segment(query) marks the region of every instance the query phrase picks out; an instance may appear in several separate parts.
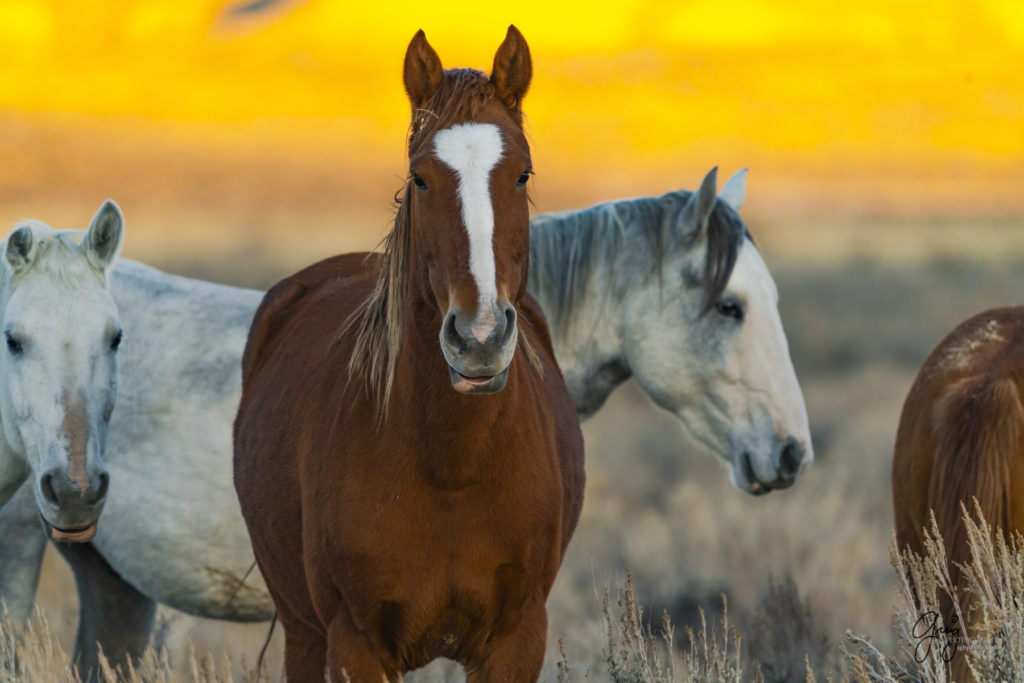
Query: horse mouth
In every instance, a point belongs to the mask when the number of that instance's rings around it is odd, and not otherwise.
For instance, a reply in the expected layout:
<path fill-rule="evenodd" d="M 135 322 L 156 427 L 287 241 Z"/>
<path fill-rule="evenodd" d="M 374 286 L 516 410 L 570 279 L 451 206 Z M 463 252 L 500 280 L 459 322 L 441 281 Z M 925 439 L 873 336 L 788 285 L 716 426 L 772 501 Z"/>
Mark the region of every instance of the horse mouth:
<path fill-rule="evenodd" d="M 464 394 L 484 394 L 495 393 L 504 388 L 507 380 L 508 368 L 495 375 L 485 376 L 468 376 L 464 375 L 449 365 L 450 375 L 453 388 L 458 392 Z"/>
<path fill-rule="evenodd" d="M 92 540 L 97 532 L 98 526 L 98 522 L 94 522 L 89 526 L 79 529 L 62 529 L 51 524 L 44 519 L 42 519 L 48 537 L 55 542 L 84 543 Z"/>

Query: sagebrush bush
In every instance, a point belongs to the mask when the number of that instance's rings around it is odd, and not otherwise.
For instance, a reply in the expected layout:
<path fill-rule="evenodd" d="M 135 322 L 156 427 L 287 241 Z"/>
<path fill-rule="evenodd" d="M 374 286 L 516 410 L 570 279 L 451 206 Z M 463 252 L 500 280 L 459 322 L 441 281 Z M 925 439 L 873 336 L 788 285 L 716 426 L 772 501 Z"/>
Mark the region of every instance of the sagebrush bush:
<path fill-rule="evenodd" d="M 918 555 L 908 550 L 900 551 L 893 535 L 890 545 L 891 561 L 898 577 L 898 595 L 894 619 L 900 647 L 896 655 L 887 657 L 870 643 L 867 637 L 847 634 L 853 648 L 843 648 L 851 662 L 854 678 L 866 681 L 947 681 L 973 678 L 978 681 L 1024 681 L 1024 537 L 1017 531 L 1007 534 L 988 525 L 975 500 L 973 516 L 961 505 L 971 560 L 964 564 L 957 563 L 962 579 L 961 585 L 953 585 L 941 533 L 932 515 L 930 529 L 925 531 L 924 555 Z M 951 605 L 953 624 L 943 624 L 943 607 Z"/>
<path fill-rule="evenodd" d="M 606 590 L 602 604 L 607 642 L 603 653 L 608 677 L 615 683 L 738 683 L 744 680 L 764 681 L 759 671 L 749 678 L 744 679 L 741 655 L 741 639 L 738 631 L 730 626 L 727 599 L 723 593 L 721 620 L 709 630 L 703 608 L 699 608 L 701 625 L 699 629 L 686 628 L 687 646 L 677 650 L 674 629 L 667 613 L 662 616 L 657 634 L 637 601 L 632 576 L 628 576 L 614 604 Z"/>

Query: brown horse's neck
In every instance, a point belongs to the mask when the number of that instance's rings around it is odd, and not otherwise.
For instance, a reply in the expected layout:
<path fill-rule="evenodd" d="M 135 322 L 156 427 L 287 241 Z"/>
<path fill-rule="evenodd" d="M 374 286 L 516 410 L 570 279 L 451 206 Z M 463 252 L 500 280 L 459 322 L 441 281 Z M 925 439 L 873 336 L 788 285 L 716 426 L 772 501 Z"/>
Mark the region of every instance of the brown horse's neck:
<path fill-rule="evenodd" d="M 457 392 L 452 388 L 448 367 L 438 340 L 442 319 L 438 311 L 420 298 L 412 298 L 407 314 L 388 419 L 384 428 L 428 436 L 427 442 L 419 441 L 407 451 L 432 484 L 441 488 L 460 488 L 494 475 L 502 452 L 509 451 L 501 441 L 505 416 L 517 413 L 512 408 L 525 394 L 520 384 L 528 379 L 529 368 L 518 349 L 509 370 L 509 381 L 504 389 L 496 394 L 467 396 Z"/>

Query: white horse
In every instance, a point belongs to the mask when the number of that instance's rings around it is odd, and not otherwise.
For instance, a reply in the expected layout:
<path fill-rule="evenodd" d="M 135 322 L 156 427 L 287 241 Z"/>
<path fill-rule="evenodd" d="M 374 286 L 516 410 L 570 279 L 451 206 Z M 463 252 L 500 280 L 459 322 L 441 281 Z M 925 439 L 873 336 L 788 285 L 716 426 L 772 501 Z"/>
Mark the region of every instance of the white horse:
<path fill-rule="evenodd" d="M 777 310 L 777 294 L 772 278 L 736 213 L 745 195 L 745 171 L 733 176 L 716 199 L 716 172 L 712 169 L 697 192 L 678 191 L 659 197 L 608 203 L 585 210 L 535 218 L 532 226 L 530 288 L 548 315 L 559 363 L 581 416 L 593 415 L 616 386 L 633 375 L 654 401 L 681 418 L 688 429 L 731 467 L 733 483 L 753 495 L 789 486 L 813 458 L 806 412 Z M 157 602 L 200 616 L 246 621 L 270 619 L 274 607 L 257 570 L 231 483 L 231 425 L 240 392 L 240 359 L 248 327 L 262 294 L 168 275 L 134 262 L 120 261 L 112 274 L 112 288 L 127 336 L 121 355 L 121 398 L 111 420 L 106 459 L 112 480 L 106 512 L 92 544 L 58 544 L 75 571 L 82 607 L 77 647 L 83 668 L 94 666 L 97 639 L 115 662 L 145 647 Z M 21 491 L 0 513 L 0 591 L 17 617 L 24 617 L 31 606 L 45 542 L 32 498 Z"/>

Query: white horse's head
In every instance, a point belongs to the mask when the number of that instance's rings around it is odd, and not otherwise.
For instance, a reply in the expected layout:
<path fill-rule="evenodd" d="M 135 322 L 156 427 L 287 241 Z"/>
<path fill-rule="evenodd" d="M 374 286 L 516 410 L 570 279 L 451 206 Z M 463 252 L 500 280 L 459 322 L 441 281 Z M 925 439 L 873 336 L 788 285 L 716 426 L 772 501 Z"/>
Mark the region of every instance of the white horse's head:
<path fill-rule="evenodd" d="M 733 484 L 754 495 L 792 485 L 799 473 L 814 461 L 806 409 L 791 360 L 779 313 L 777 288 L 762 258 L 736 212 L 745 198 L 746 169 L 734 175 L 716 198 L 717 169 L 712 169 L 697 191 L 688 196 L 671 221 L 661 267 L 661 278 L 650 278 L 647 296 L 631 298 L 625 328 L 638 336 L 625 340 L 628 363 L 637 380 L 658 404 L 680 417 L 692 435 L 716 453 L 731 467 Z"/>
<path fill-rule="evenodd" d="M 121 248 L 124 222 L 118 206 L 109 200 L 102 205 L 80 243 L 80 231 L 56 231 L 36 221 L 18 227 L 6 238 L 0 300 L 5 347 L 0 352 L 0 417 L 8 453 L 23 459 L 33 474 L 36 501 L 53 540 L 86 541 L 93 537 L 110 481 L 102 459 L 108 426 L 117 393 L 117 350 L 122 334 L 118 313 L 109 291 L 108 273 Z"/>

